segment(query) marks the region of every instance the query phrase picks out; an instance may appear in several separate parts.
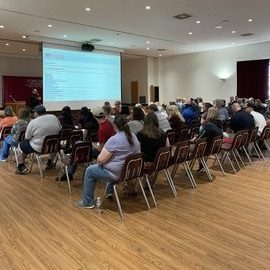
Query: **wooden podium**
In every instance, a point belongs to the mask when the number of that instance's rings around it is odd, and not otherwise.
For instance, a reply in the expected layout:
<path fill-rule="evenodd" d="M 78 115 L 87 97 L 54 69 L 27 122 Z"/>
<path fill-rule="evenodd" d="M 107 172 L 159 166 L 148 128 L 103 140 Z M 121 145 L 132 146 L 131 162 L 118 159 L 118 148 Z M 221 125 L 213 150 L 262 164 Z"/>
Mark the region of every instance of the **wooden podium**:
<path fill-rule="evenodd" d="M 26 102 L 24 101 L 18 101 L 14 102 L 6 102 L 5 104 L 6 108 L 7 106 L 11 106 L 13 108 L 14 112 L 16 115 L 17 116 L 18 116 L 19 111 L 21 108 L 26 106 Z"/>

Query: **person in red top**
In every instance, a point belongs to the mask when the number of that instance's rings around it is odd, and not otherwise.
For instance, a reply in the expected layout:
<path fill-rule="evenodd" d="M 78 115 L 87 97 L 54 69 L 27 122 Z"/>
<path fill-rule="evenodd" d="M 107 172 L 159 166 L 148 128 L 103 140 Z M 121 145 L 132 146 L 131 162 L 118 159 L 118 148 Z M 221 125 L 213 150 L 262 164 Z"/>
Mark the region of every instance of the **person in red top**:
<path fill-rule="evenodd" d="M 12 108 L 13 107 L 7 106 L 4 110 L 4 118 L 0 120 L 0 135 L 4 127 L 12 127 L 18 120 L 17 116 L 15 116 L 14 112 Z"/>
<path fill-rule="evenodd" d="M 98 143 L 93 143 L 93 157 L 96 158 L 97 158 L 103 147 L 109 138 L 116 134 L 113 126 L 110 120 L 106 118 L 106 117 L 102 108 L 98 107 L 98 108 L 93 109 L 93 113 L 99 123 L 98 138 Z"/>

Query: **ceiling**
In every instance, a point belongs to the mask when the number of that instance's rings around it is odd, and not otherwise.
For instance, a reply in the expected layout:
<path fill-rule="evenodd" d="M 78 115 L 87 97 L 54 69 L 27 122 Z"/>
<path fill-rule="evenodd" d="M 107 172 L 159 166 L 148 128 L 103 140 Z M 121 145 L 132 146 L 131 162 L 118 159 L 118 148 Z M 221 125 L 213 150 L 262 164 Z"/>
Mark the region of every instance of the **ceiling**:
<path fill-rule="evenodd" d="M 30 55 L 37 55 L 38 44 L 27 42 L 50 41 L 61 44 L 68 42 L 77 42 L 81 43 L 93 39 L 101 39 L 95 46 L 106 46 L 118 48 L 129 54 L 155 56 L 165 56 L 224 48 L 270 40 L 269 14 L 270 0 L 248 0 L 242 1 L 226 0 L 124 0 L 42 0 L 0 0 L 0 53 L 12 53 Z M 188 13 L 194 17 L 183 20 L 179 20 L 172 17 L 182 13 Z M 251 32 L 253 36 L 244 37 L 240 35 Z M 150 10 L 146 10 L 145 6 L 151 6 Z M 28 37 L 23 40 L 22 35 L 26 35 Z M 86 12 L 85 8 L 92 8 Z M 157 51 L 160 49 L 167 49 L 164 51 Z M 222 28 L 216 29 L 217 26 L 222 26 Z M 249 23 L 249 19 L 254 20 Z M 49 23 L 53 27 L 48 27 Z M 24 45 L 25 41 L 29 45 Z"/>

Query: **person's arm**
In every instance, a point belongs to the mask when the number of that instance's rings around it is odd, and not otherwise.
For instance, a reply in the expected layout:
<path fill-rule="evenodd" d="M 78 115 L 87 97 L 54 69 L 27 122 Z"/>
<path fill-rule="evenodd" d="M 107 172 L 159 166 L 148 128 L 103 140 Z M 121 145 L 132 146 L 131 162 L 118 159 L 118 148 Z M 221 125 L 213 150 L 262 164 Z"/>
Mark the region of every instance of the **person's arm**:
<path fill-rule="evenodd" d="M 25 139 L 28 140 L 30 140 L 32 138 L 33 134 L 33 125 L 31 121 L 27 127 L 25 135 Z"/>
<path fill-rule="evenodd" d="M 102 165 L 107 162 L 107 161 L 111 159 L 112 155 L 112 153 L 108 151 L 105 147 L 103 147 L 100 154 L 99 155 L 97 159 L 97 163 L 98 165 Z"/>

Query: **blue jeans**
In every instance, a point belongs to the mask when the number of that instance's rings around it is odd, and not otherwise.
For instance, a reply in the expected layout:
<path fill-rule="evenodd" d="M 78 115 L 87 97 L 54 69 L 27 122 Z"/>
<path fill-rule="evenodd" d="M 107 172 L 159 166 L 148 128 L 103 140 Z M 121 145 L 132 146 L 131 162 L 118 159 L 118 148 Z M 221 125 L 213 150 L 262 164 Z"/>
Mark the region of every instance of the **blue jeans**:
<path fill-rule="evenodd" d="M 96 164 L 90 166 L 86 169 L 84 177 L 83 196 L 83 204 L 84 206 L 89 205 L 94 205 L 94 193 L 96 185 L 97 180 L 102 180 L 111 182 L 112 184 L 110 184 L 107 190 L 107 192 L 111 194 L 113 193 L 113 183 L 114 179 L 111 176 L 108 170 L 104 169 L 103 166 L 101 166 Z"/>
<path fill-rule="evenodd" d="M 4 140 L 2 148 L 0 151 L 0 159 L 7 159 L 9 154 L 10 147 L 13 146 L 17 146 L 17 143 L 13 140 L 12 135 L 8 135 Z"/>

